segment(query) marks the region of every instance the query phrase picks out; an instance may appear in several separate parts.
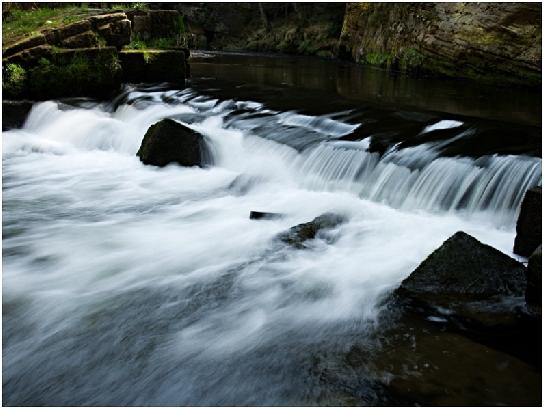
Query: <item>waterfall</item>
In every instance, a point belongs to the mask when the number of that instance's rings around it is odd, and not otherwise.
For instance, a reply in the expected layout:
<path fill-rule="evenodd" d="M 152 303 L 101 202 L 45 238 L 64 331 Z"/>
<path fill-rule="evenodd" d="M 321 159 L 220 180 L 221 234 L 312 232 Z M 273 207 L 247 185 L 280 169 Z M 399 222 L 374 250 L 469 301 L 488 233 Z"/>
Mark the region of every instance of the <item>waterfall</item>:
<path fill-rule="evenodd" d="M 304 185 L 312 189 L 323 190 L 339 189 L 354 192 L 364 198 L 387 204 L 394 207 L 409 210 L 446 211 L 464 211 L 468 213 L 487 211 L 502 224 L 510 225 L 514 223 L 518 208 L 527 189 L 541 184 L 541 160 L 537 158 L 510 155 L 504 156 L 497 155 L 485 156 L 476 160 L 462 157 L 438 157 L 430 153 L 431 148 L 410 148 L 387 154 L 381 159 L 379 153 L 370 153 L 365 148 L 365 144 L 338 142 L 322 142 L 302 154 L 298 166 L 299 175 Z"/>
<path fill-rule="evenodd" d="M 214 145 L 210 150 L 223 158 L 217 163 L 236 170 L 274 178 L 275 173 L 310 190 L 347 191 L 366 199 L 404 210 L 422 210 L 432 212 L 453 212 L 468 215 L 485 212 L 500 226 L 513 226 L 521 202 L 526 190 L 541 183 L 541 159 L 522 155 L 489 155 L 475 159 L 467 157 L 441 157 L 438 149 L 455 140 L 462 139 L 471 130 L 462 131 L 448 141 L 440 141 L 399 149 L 396 145 L 382 156 L 368 151 L 369 139 L 357 142 L 337 141 L 338 138 L 353 131 L 359 125 L 341 121 L 340 114 L 319 116 L 303 115 L 292 111 L 282 112 L 272 111 L 255 102 L 212 99 L 189 90 L 176 92 L 138 91 L 130 89 L 112 103 L 114 110 L 110 115 L 100 107 L 86 110 L 61 107 L 55 102 L 47 102 L 35 105 L 22 132 L 39 134 L 24 139 L 7 133 L 4 139 L 4 152 L 8 153 L 22 149 L 39 150 L 94 149 L 136 153 L 146 128 L 163 117 L 173 117 L 209 136 Z M 460 127 L 463 123 L 457 120 L 442 120 L 424 128 L 421 133 Z M 259 138 L 274 141 L 270 143 L 260 143 Z M 229 122 L 222 120 L 230 114 Z"/>

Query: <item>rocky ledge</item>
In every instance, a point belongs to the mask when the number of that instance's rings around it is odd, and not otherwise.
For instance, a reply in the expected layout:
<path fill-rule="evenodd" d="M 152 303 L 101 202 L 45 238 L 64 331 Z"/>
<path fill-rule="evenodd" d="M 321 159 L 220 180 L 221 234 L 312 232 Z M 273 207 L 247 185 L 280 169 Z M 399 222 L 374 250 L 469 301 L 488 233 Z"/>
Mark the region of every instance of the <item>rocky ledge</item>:
<path fill-rule="evenodd" d="M 121 51 L 122 47 L 130 43 L 133 34 L 131 22 L 125 13 L 117 12 L 93 16 L 57 29 L 47 30 L 7 46 L 3 50 L 3 88 L 4 98 L 41 100 L 55 98 L 79 96 L 99 98 L 108 98 L 119 92 L 122 82 L 168 82 L 182 85 L 189 76 L 189 50 L 182 48 L 163 50 L 141 50 Z"/>

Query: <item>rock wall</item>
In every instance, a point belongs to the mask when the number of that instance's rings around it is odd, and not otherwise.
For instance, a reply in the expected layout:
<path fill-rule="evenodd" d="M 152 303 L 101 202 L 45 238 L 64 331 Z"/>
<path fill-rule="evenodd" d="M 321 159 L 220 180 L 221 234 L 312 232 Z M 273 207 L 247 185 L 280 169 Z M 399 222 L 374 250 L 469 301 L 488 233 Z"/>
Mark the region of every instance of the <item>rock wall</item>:
<path fill-rule="evenodd" d="M 185 18 L 187 29 L 193 40 L 190 47 L 217 50 L 243 50 L 338 57 L 406 73 L 416 76 L 443 76 L 475 79 L 483 82 L 534 85 L 541 83 L 541 3 L 454 3 L 152 3 L 152 7 L 177 9 Z"/>
<path fill-rule="evenodd" d="M 347 3 L 342 31 L 339 42 L 339 55 L 357 62 L 375 65 L 419 75 L 440 75 L 469 78 L 498 83 L 541 84 L 541 3 Z"/>
<path fill-rule="evenodd" d="M 168 82 L 180 84 L 185 82 L 185 78 L 189 77 L 188 50 L 180 48 L 173 50 L 139 50 L 119 51 L 123 46 L 131 42 L 132 24 L 125 13 L 117 12 L 93 16 L 57 29 L 43 31 L 3 48 L 3 97 L 18 99 L 25 98 L 36 100 L 80 96 L 100 98 L 109 98 L 120 90 L 122 82 Z M 152 13 L 153 26 L 157 29 L 170 30 L 168 25 L 159 23 L 164 20 L 155 18 L 173 13 Z"/>
<path fill-rule="evenodd" d="M 153 3 L 154 7 L 177 9 L 186 18 L 186 27 L 192 38 L 191 46 L 197 48 L 232 51 L 244 50 L 266 52 L 273 52 L 330 57 L 336 57 L 337 45 L 342 26 L 345 9 L 344 3 Z"/>

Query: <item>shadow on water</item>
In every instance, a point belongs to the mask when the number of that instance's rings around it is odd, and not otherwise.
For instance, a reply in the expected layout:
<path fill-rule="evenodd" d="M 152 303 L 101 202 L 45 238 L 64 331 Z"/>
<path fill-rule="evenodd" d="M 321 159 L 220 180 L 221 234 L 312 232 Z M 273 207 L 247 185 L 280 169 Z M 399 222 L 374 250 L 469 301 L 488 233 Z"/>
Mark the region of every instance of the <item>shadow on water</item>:
<path fill-rule="evenodd" d="M 334 105 L 339 108 L 365 102 L 378 106 L 433 111 L 536 125 L 541 125 L 541 94 L 539 88 L 521 88 L 508 85 L 502 86 L 485 85 L 466 80 L 444 79 L 417 79 L 371 67 L 367 67 L 344 61 L 322 59 L 314 57 L 287 56 L 235 53 L 195 53 L 191 56 L 192 84 L 197 87 L 208 83 L 210 87 L 229 88 L 225 81 L 233 82 L 241 94 L 248 87 L 256 98 L 256 90 L 270 105 L 294 105 L 298 108 L 307 107 L 312 110 L 331 112 Z M 305 100 L 305 104 L 300 104 L 300 99 Z M 295 89 L 302 89 L 299 94 Z"/>

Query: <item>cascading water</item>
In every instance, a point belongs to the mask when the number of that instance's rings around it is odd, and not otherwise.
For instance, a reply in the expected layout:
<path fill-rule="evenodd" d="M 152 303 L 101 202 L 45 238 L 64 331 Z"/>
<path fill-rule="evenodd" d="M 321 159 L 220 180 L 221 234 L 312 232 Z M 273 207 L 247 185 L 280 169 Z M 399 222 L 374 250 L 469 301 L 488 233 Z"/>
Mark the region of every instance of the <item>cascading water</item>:
<path fill-rule="evenodd" d="M 440 157 L 435 142 L 389 151 L 382 156 L 369 151 L 369 141 L 351 142 L 337 140 L 358 126 L 342 119 L 345 113 L 321 117 L 269 110 L 257 102 L 210 99 L 193 91 L 128 91 L 111 104 L 68 106 L 49 101 L 35 105 L 23 129 L 3 133 L 4 402 L 22 404 L 152 404 L 191 405 L 316 403 L 313 384 L 298 377 L 314 351 L 325 346 L 338 350 L 369 332 L 378 314 L 381 298 L 400 283 L 427 255 L 453 233 L 461 229 L 511 255 L 514 223 L 522 197 L 528 188 L 541 183 L 541 159 L 526 156 Z M 149 125 L 167 116 L 182 122 L 205 135 L 214 155 L 214 166 L 205 169 L 171 166 L 161 169 L 141 164 L 135 154 Z M 274 247 L 272 241 L 276 234 L 329 210 L 346 215 L 348 222 L 336 228 L 334 244 L 317 238 L 307 250 Z M 268 221 L 249 221 L 250 210 L 281 212 L 285 218 Z M 458 122 L 446 119 L 422 132 L 461 126 Z"/>

